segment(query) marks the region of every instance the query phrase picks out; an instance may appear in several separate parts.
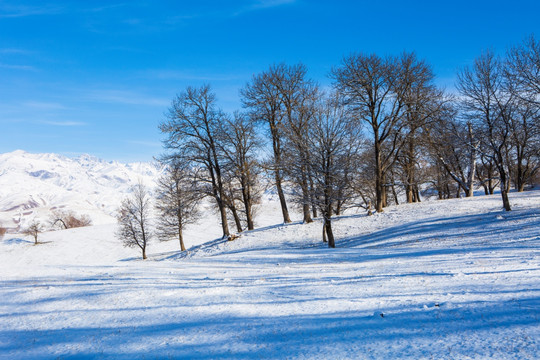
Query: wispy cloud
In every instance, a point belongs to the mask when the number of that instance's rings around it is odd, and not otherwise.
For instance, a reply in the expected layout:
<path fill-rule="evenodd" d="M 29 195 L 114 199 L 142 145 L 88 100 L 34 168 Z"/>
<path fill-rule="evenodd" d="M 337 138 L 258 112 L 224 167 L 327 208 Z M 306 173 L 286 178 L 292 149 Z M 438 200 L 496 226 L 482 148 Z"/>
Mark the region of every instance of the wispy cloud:
<path fill-rule="evenodd" d="M 0 5 L 0 18 L 13 18 L 43 15 L 54 15 L 70 13 L 94 13 L 101 12 L 125 6 L 127 3 L 119 3 L 109 4 L 102 6 L 87 6 L 73 2 L 67 6 L 63 6 L 52 4 L 45 4 L 41 6 L 33 6 L 18 4 L 10 4 L 2 2 Z"/>
<path fill-rule="evenodd" d="M 87 124 L 83 122 L 75 121 L 53 121 L 43 120 L 45 121 L 40 121 L 40 123 L 53 126 L 66 127 L 73 127 L 86 126 Z"/>
<path fill-rule="evenodd" d="M 110 4 L 98 7 L 88 8 L 83 10 L 83 11 L 88 12 L 100 12 L 108 10 L 126 6 L 128 4 L 124 3 L 118 3 L 114 4 Z"/>
<path fill-rule="evenodd" d="M 89 100 L 98 102 L 113 103 L 128 104 L 133 105 L 156 106 L 164 107 L 170 104 L 170 100 L 166 99 L 152 97 L 137 93 L 128 91 L 116 90 L 98 90 L 90 93 L 88 97 Z"/>
<path fill-rule="evenodd" d="M 159 142 L 157 142 L 138 140 L 126 140 L 125 142 L 129 144 L 138 145 L 149 147 L 161 148 L 162 146 L 163 145 Z"/>
<path fill-rule="evenodd" d="M 296 0 L 255 0 L 251 4 L 241 8 L 232 15 L 239 15 L 254 11 L 268 9 L 292 4 L 296 2 Z"/>
<path fill-rule="evenodd" d="M 186 14 L 169 16 L 160 22 L 163 25 L 173 28 L 178 25 L 185 24 L 194 20 L 198 21 L 205 18 L 228 18 L 246 14 L 252 12 L 279 7 L 296 3 L 299 0 L 256 0 L 252 1 L 248 1 L 247 4 L 240 6 L 231 6 L 227 5 L 220 9 L 215 9 L 211 10 L 205 9 Z M 143 23 L 134 19 L 126 20 L 127 24 L 140 26 L 144 24 Z"/>
<path fill-rule="evenodd" d="M 38 69 L 33 66 L 27 65 L 14 65 L 10 64 L 0 63 L 0 68 L 10 69 L 15 70 L 34 71 L 37 71 Z"/>
<path fill-rule="evenodd" d="M 22 102 L 22 106 L 31 108 L 35 109 L 48 110 L 62 110 L 67 108 L 63 105 L 59 103 L 46 102 L 32 101 Z"/>
<path fill-rule="evenodd" d="M 184 80 L 207 81 L 228 81 L 235 80 L 241 78 L 239 75 L 227 74 L 213 74 L 209 73 L 203 74 L 197 71 L 191 71 L 171 70 L 164 69 L 160 70 L 148 70 L 141 73 L 143 77 L 148 78 L 162 79 L 169 80 Z"/>
<path fill-rule="evenodd" d="M 15 5 L 3 3 L 0 3 L 0 18 L 13 18 L 30 16 L 41 15 L 47 15 L 58 14 L 63 12 L 63 8 L 58 6 L 51 5 L 35 6 L 20 5 L 20 4 Z"/>
<path fill-rule="evenodd" d="M 30 54 L 33 52 L 27 50 L 16 48 L 0 48 L 0 54 L 16 54 L 25 55 Z"/>

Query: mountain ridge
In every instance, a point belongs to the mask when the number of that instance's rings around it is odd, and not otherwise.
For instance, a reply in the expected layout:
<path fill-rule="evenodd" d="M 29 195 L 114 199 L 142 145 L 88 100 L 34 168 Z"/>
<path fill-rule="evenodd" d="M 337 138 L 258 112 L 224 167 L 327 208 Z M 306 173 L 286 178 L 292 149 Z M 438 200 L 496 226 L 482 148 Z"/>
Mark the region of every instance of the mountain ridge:
<path fill-rule="evenodd" d="M 114 222 L 113 216 L 122 198 L 130 192 L 131 187 L 140 181 L 152 188 L 161 171 L 159 164 L 140 162 L 124 164 L 117 161 L 106 161 L 90 154 L 83 154 L 73 158 L 54 153 L 30 153 L 23 150 L 17 150 L 12 152 L 0 154 L 0 225 L 7 227 L 12 231 L 18 229 L 32 219 L 44 220 L 50 217 L 52 211 L 59 208 L 89 215 L 93 222 L 97 224 Z"/>

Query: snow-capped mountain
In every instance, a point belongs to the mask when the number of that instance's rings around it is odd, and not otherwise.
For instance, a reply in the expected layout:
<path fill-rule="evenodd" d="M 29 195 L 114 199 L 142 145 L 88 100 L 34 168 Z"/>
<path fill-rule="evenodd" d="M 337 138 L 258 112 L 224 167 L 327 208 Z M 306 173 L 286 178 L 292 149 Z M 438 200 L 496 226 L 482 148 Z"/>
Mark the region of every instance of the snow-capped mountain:
<path fill-rule="evenodd" d="M 96 224 L 114 221 L 112 217 L 123 196 L 129 193 L 131 187 L 140 181 L 152 188 L 160 170 L 156 165 L 149 163 L 140 163 L 124 164 L 114 161 L 107 161 L 85 154 L 73 159 L 62 155 L 49 153 L 41 154 L 33 154 L 18 150 L 13 152 L 0 154 L 0 225 L 15 229 L 30 219 L 36 217 L 42 219 L 50 216 L 50 212 L 56 209 L 72 210 L 80 214 L 88 214 Z"/>

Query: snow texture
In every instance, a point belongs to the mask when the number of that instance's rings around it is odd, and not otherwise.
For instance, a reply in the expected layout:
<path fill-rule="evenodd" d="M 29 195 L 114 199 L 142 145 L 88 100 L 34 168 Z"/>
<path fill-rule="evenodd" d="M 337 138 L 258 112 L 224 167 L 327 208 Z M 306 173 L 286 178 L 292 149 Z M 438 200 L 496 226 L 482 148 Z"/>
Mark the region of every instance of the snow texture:
<path fill-rule="evenodd" d="M 31 240 L 10 233 L 0 244 L 0 359 L 180 359 L 395 359 L 537 359 L 540 353 L 540 190 L 509 194 L 513 211 L 502 212 L 500 195 L 399 205 L 377 215 L 350 214 L 334 220 L 337 249 L 328 249 L 321 241 L 321 222 L 281 224 L 277 199 L 266 196 L 256 221 L 260 227 L 233 241 L 220 240 L 214 213 L 187 229 L 185 239 L 190 251 L 182 254 L 175 242 L 150 243 L 148 260 L 142 261 L 137 250 L 126 248 L 114 236 L 116 225 L 108 224 L 41 234 L 41 244 L 35 246 Z M 35 175 L 51 179 L 55 177 L 43 172 Z"/>
<path fill-rule="evenodd" d="M 94 224 L 110 223 L 122 198 L 130 193 L 131 187 L 140 181 L 152 187 L 160 169 L 152 164 L 142 163 L 122 164 L 114 161 L 108 162 L 89 155 L 82 155 L 74 159 L 56 154 L 32 154 L 20 150 L 0 155 L 0 224 L 13 232 L 22 228 L 34 218 L 46 223 L 54 210 L 71 210 L 80 215 L 89 215 Z"/>

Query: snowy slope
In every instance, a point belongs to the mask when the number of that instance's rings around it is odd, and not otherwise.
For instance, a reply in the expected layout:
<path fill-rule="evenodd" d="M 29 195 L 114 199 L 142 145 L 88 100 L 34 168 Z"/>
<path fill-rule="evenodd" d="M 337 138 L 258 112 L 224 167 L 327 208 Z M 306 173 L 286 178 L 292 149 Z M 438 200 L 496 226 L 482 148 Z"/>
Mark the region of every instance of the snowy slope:
<path fill-rule="evenodd" d="M 72 210 L 80 214 L 88 214 L 96 224 L 110 223 L 115 220 L 111 217 L 123 196 L 129 192 L 130 187 L 140 180 L 151 186 L 160 170 L 151 164 L 144 163 L 124 164 L 109 162 L 87 155 L 72 159 L 58 154 L 31 154 L 19 150 L 10 153 L 0 154 L 0 224 L 9 228 L 15 228 L 33 218 L 48 219 L 51 210 L 58 209 Z"/>
<path fill-rule="evenodd" d="M 114 237 L 115 225 L 103 225 L 42 234 L 43 244 L 35 246 L 28 240 L 9 236 L 0 246 L 0 359 L 96 358 L 101 359 L 214 359 L 219 358 L 242 359 L 537 359 L 540 349 L 540 190 L 510 194 L 513 212 L 503 213 L 499 195 L 401 205 L 371 217 L 353 214 L 336 219 L 334 226 L 338 249 L 328 249 L 320 242 L 321 223 L 284 225 L 279 223 L 279 211 L 276 199 L 267 199 L 259 212 L 259 229 L 245 233 L 233 242 L 215 240 L 219 235 L 219 225 L 211 214 L 185 232 L 190 254 L 181 254 L 175 242 L 149 244 L 149 260 L 142 261 L 137 250 L 124 248 Z"/>

